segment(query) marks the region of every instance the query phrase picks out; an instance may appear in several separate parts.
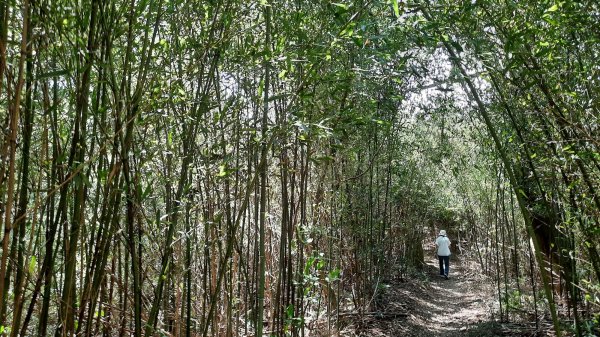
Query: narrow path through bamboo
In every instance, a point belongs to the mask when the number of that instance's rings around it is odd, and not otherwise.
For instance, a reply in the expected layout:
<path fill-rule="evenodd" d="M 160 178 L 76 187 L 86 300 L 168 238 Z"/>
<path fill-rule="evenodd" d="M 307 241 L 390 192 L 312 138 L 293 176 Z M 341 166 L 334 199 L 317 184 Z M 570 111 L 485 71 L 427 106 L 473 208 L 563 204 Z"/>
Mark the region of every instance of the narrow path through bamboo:
<path fill-rule="evenodd" d="M 393 308 L 404 307 L 407 313 L 407 317 L 401 317 L 391 320 L 374 320 L 368 323 L 365 329 L 357 335 L 361 336 L 454 337 L 468 336 L 493 337 L 502 335 L 500 325 L 493 322 L 492 308 L 495 301 L 494 292 L 489 282 L 485 281 L 477 269 L 476 265 L 468 260 L 462 261 L 456 258 L 452 258 L 450 279 L 446 280 L 438 276 L 437 260 L 432 258 L 426 262 L 424 275 L 420 278 L 411 278 L 401 281 L 392 281 L 381 297 L 379 305 L 384 312 Z"/>

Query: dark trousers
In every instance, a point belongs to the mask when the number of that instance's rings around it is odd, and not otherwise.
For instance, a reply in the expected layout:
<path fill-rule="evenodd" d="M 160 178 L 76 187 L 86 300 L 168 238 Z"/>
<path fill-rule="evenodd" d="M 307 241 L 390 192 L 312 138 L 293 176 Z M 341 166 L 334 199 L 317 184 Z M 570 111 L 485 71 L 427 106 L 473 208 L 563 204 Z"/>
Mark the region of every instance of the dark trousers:
<path fill-rule="evenodd" d="M 439 265 L 440 275 L 443 275 L 448 276 L 449 274 L 449 257 L 451 256 L 438 256 L 439 261 Z"/>

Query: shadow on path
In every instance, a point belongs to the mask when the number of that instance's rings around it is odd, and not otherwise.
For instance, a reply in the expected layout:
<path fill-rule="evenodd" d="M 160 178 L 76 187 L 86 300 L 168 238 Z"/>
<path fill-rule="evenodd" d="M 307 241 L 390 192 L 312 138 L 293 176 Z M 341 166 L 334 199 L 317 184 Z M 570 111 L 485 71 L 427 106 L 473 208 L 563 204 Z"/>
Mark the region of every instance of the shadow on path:
<path fill-rule="evenodd" d="M 503 336 L 500 324 L 492 321 L 491 313 L 494 300 L 494 292 L 488 283 L 471 266 L 463 265 L 460 260 L 453 258 L 451 262 L 451 270 L 450 279 L 446 280 L 438 275 L 437 260 L 431 259 L 425 264 L 425 275 L 421 278 L 411 278 L 404 282 L 392 282 L 383 295 L 378 306 L 385 312 L 391 307 L 396 308 L 401 306 L 407 312 L 408 316 L 386 321 L 377 321 L 369 324 L 359 336 L 400 336 L 419 337 L 424 336 L 437 337 L 486 337 Z"/>

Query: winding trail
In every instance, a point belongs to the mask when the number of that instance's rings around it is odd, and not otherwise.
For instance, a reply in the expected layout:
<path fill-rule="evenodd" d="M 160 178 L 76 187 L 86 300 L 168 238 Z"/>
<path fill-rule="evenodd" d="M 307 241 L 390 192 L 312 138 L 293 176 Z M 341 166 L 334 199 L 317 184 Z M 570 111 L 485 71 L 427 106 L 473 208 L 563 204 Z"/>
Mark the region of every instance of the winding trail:
<path fill-rule="evenodd" d="M 408 315 L 387 320 L 374 320 L 367 323 L 364 329 L 358 335 L 365 336 L 454 337 L 488 337 L 501 336 L 499 325 L 492 320 L 492 306 L 494 302 L 494 292 L 490 284 L 479 275 L 474 264 L 467 261 L 461 261 L 454 256 L 451 260 L 449 281 L 439 277 L 438 272 L 437 260 L 432 258 L 426 262 L 425 273 L 421 278 L 410 278 L 404 281 L 391 281 L 376 304 L 381 312 L 397 312 L 400 308 Z"/>

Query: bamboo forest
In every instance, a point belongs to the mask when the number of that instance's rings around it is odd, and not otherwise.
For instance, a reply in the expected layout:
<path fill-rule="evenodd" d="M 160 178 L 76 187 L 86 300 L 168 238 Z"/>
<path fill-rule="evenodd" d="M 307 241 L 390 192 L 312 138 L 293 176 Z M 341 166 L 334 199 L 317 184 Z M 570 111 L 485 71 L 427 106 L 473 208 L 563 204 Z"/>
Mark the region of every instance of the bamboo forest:
<path fill-rule="evenodd" d="M 591 0 L 0 0 L 0 336 L 415 336 L 470 337 L 519 336 L 600 336 L 600 1 Z"/>

